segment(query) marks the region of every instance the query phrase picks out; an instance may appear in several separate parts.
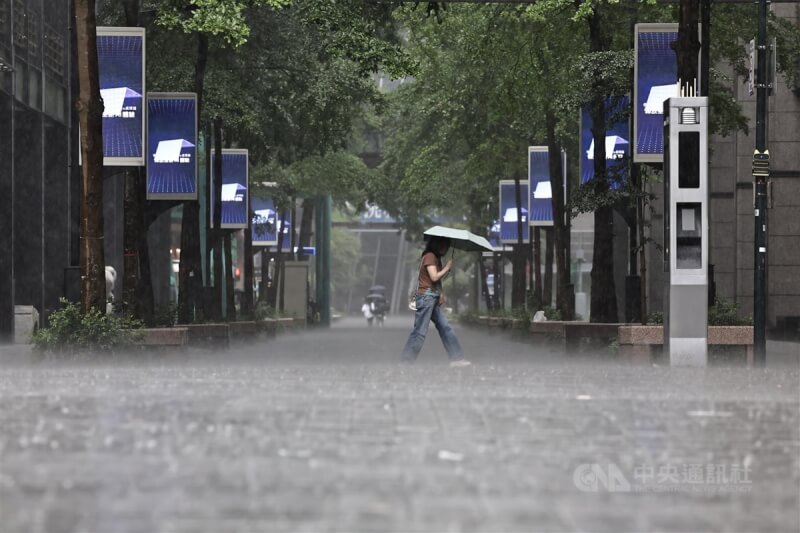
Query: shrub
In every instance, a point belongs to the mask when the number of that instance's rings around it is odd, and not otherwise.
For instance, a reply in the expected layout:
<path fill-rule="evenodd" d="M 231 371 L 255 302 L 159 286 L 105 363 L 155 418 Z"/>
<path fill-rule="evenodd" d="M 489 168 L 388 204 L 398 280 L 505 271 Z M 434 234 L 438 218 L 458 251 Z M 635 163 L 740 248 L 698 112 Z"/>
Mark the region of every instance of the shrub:
<path fill-rule="evenodd" d="M 543 310 L 548 321 L 561 321 L 562 317 L 561 312 L 557 309 L 551 306 L 547 306 Z"/>
<path fill-rule="evenodd" d="M 748 316 L 743 318 L 739 316 L 739 306 L 735 303 L 717 299 L 714 305 L 709 308 L 708 313 L 708 326 L 737 326 L 752 325 L 752 317 Z"/>
<path fill-rule="evenodd" d="M 278 317 L 278 313 L 268 304 L 264 302 L 259 302 L 256 306 L 254 310 L 253 315 L 255 321 L 262 321 L 266 319 L 273 319 Z"/>
<path fill-rule="evenodd" d="M 473 311 L 466 311 L 452 315 L 452 320 L 457 321 L 462 324 L 477 324 L 479 316 L 477 312 Z"/>
<path fill-rule="evenodd" d="M 663 312 L 654 312 L 649 314 L 646 321 L 648 325 L 662 325 L 664 322 Z"/>
<path fill-rule="evenodd" d="M 532 319 L 532 315 L 524 308 L 513 309 L 510 313 L 512 319 L 518 319 L 524 322 L 529 323 Z"/>
<path fill-rule="evenodd" d="M 61 299 L 62 308 L 52 313 L 49 318 L 49 326 L 36 331 L 33 336 L 33 344 L 37 351 L 59 354 L 72 355 L 82 352 L 112 352 L 117 349 L 129 346 L 141 337 L 141 332 L 136 331 L 142 327 L 141 321 L 104 314 L 95 308 L 83 315 L 77 304 Z"/>
<path fill-rule="evenodd" d="M 161 305 L 156 308 L 153 318 L 153 327 L 174 327 L 177 323 L 178 307 L 176 303 L 170 303 L 165 305 Z"/>
<path fill-rule="evenodd" d="M 717 299 L 715 305 L 708 308 L 708 326 L 735 326 L 752 325 L 752 317 L 748 316 L 743 318 L 739 316 L 739 308 L 738 304 Z M 648 325 L 660 325 L 664 323 L 664 317 L 662 312 L 655 312 L 648 315 L 647 322 Z"/>

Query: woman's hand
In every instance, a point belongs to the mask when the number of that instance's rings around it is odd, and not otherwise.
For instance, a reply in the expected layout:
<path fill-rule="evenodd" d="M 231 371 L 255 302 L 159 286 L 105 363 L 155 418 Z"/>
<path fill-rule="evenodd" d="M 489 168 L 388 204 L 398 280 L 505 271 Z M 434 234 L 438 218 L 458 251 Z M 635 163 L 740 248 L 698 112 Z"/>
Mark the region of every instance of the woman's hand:
<path fill-rule="evenodd" d="M 444 294 L 442 293 L 440 293 L 438 300 L 438 302 L 440 306 L 444 306 L 446 302 L 446 298 Z"/>
<path fill-rule="evenodd" d="M 449 259 L 445 266 L 444 265 L 443 271 L 449 272 L 452 268 L 453 266 L 453 262 L 452 258 L 450 259 Z"/>

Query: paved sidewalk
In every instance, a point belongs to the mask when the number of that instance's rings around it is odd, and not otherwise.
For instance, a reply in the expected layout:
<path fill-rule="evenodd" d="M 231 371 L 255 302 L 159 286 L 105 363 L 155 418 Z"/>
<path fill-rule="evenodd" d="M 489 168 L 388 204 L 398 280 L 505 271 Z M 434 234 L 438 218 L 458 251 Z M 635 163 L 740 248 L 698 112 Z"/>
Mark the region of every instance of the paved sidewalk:
<path fill-rule="evenodd" d="M 624 366 L 609 360 L 578 360 L 483 331 L 456 329 L 475 366 L 462 370 L 450 369 L 433 329 L 417 366 L 401 366 L 396 359 L 408 332 L 406 320 L 391 319 L 387 328 L 370 330 L 355 321 L 344 321 L 329 331 L 279 337 L 271 342 L 223 353 L 193 351 L 185 355 L 71 363 L 23 364 L 0 366 L 0 502 L 1 532 L 389 531 L 404 532 L 479 531 L 767 531 L 800 531 L 800 370 L 792 367 L 757 369 L 722 367 L 699 369 Z"/>

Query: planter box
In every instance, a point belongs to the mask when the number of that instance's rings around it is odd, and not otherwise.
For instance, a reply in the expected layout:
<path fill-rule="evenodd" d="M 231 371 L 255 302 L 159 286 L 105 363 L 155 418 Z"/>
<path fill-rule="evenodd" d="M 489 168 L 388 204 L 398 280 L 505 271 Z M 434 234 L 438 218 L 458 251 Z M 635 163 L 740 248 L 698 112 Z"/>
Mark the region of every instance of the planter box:
<path fill-rule="evenodd" d="M 503 326 L 503 321 L 504 319 L 500 317 L 488 317 L 488 321 L 487 325 L 491 328 L 498 328 Z"/>
<path fill-rule="evenodd" d="M 620 345 L 620 354 L 644 362 L 649 362 L 652 355 L 651 346 L 663 346 L 664 340 L 663 326 L 659 325 L 644 326 L 638 325 L 623 325 L 618 328 L 618 341 Z M 708 335 L 708 345 L 741 346 L 745 349 L 747 365 L 753 365 L 753 326 L 709 326 L 707 331 Z"/>
<path fill-rule="evenodd" d="M 259 332 L 259 329 L 255 321 L 237 321 L 228 323 L 229 328 L 230 340 L 232 341 L 247 342 L 255 340 Z"/>
<path fill-rule="evenodd" d="M 278 318 L 276 320 L 277 328 L 278 333 L 282 331 L 284 332 L 292 330 L 295 328 L 295 323 L 293 318 Z"/>
<path fill-rule="evenodd" d="M 178 326 L 188 329 L 189 345 L 208 347 L 221 347 L 228 348 L 230 339 L 230 329 L 228 323 L 210 323 L 206 324 L 188 324 Z"/>
<path fill-rule="evenodd" d="M 258 329 L 264 333 L 267 338 L 273 338 L 276 336 L 277 328 L 277 320 L 268 318 L 260 321 L 256 323 Z"/>
<path fill-rule="evenodd" d="M 136 331 L 141 332 L 141 338 L 134 343 L 135 346 L 158 349 L 184 349 L 188 344 L 189 340 L 188 329 L 184 327 L 172 327 L 170 328 L 147 328 Z"/>

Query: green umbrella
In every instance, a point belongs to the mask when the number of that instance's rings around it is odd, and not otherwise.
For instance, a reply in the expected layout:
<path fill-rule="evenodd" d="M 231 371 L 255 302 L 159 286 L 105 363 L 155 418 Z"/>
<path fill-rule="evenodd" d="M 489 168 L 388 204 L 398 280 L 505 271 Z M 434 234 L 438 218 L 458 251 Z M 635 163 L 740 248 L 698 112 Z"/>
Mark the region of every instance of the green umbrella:
<path fill-rule="evenodd" d="M 449 238 L 454 248 L 466 251 L 493 251 L 492 247 L 486 238 L 472 233 L 466 230 L 452 228 L 441 226 L 435 226 L 423 232 L 426 237 L 431 237 L 435 236 Z"/>

